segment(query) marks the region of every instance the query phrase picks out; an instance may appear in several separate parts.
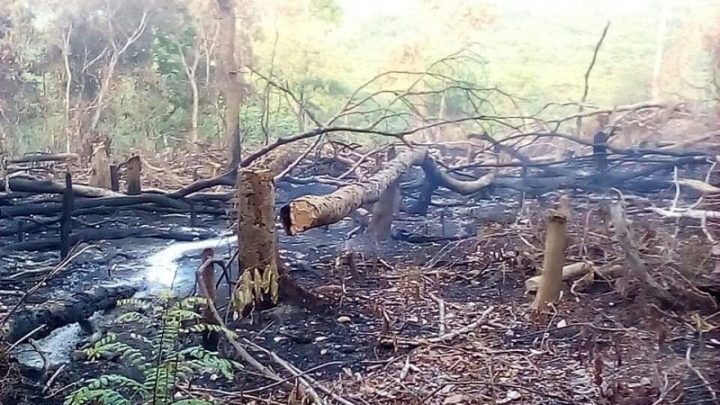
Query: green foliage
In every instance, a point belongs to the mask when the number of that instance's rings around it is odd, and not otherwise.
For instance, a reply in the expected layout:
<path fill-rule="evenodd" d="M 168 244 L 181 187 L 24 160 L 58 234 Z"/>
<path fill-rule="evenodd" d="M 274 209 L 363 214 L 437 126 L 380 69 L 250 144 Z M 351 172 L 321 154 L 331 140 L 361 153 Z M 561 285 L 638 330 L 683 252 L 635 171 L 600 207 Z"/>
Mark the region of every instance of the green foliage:
<path fill-rule="evenodd" d="M 242 366 L 233 361 L 221 358 L 217 354 L 196 346 L 183 348 L 180 343 L 181 336 L 209 331 L 232 334 L 234 333 L 217 325 L 198 323 L 185 327 L 188 322 L 197 322 L 201 316 L 195 311 L 195 307 L 206 302 L 203 298 L 192 297 L 173 303 L 166 301 L 158 306 L 139 299 L 131 299 L 120 301 L 118 305 L 138 308 L 144 312 L 149 311 L 154 314 L 160 314 L 162 328 L 158 336 L 151 338 L 136 334 L 130 334 L 127 341 L 121 341 L 116 334 L 109 333 L 84 351 L 90 361 L 119 358 L 135 372 L 128 374 L 142 377 L 134 377 L 118 374 L 107 374 L 96 378 L 84 380 L 81 387 L 65 397 L 64 405 L 98 404 L 113 405 L 140 403 L 158 405 L 175 405 L 210 404 L 206 401 L 193 399 L 174 400 L 177 385 L 203 374 L 219 374 L 228 379 L 232 379 L 235 371 Z M 139 312 L 127 312 L 136 316 L 118 318 L 119 323 L 135 320 L 149 319 L 146 315 Z"/>
<path fill-rule="evenodd" d="M 629 4 L 622 0 L 591 0 L 580 5 L 568 0 L 540 4 L 524 1 L 409 0 L 394 2 L 343 0 L 273 0 L 253 3 L 253 10 L 238 13 L 238 27 L 251 31 L 251 43 L 234 41 L 248 51 L 250 65 L 297 95 L 302 106 L 323 122 L 333 116 L 357 86 L 381 72 L 392 70 L 436 72 L 476 87 L 499 88 L 516 97 L 512 99 L 494 94 L 481 106 L 469 102 L 470 98 L 480 99 L 439 80 L 420 80 L 418 87 L 436 92 L 416 101 L 424 105 L 430 118 L 441 112 L 454 118 L 479 112 L 498 115 L 528 114 L 551 102 L 577 101 L 583 90 L 583 77 L 599 34 L 607 19 L 613 22 L 591 77 L 589 103 L 609 106 L 649 99 L 662 0 L 643 0 Z M 199 137 L 205 143 L 218 143 L 224 135 L 219 58 L 221 38 L 215 36 L 214 2 L 191 0 L 145 2 L 141 0 L 49 0 L 41 2 L 13 1 L 0 10 L 0 138 L 11 153 L 65 148 L 67 135 L 87 132 L 100 86 L 109 64 L 113 39 L 120 47 L 136 27 L 145 9 L 149 10 L 145 32 L 122 56 L 111 80 L 97 132 L 112 135 L 116 155 L 133 148 L 159 151 L 184 145 L 191 133 L 192 95 L 179 50 L 189 58 L 201 55 L 196 76 L 200 94 Z M 717 93 L 711 66 L 713 52 L 717 53 L 717 0 L 693 0 L 685 3 L 673 2 L 665 43 L 662 74 L 663 97 L 707 98 Z M 250 88 L 239 115 L 246 143 L 251 147 L 315 126 L 284 93 L 251 73 L 246 76 Z M 407 90 L 417 77 L 400 77 L 379 81 L 358 97 L 378 89 Z M 342 125 L 365 126 L 378 115 L 348 116 Z M 406 119 L 396 117 L 383 123 L 383 129 L 407 129 Z M 69 105 L 78 125 L 66 121 L 66 84 L 70 92 Z M 431 63 L 461 49 L 475 51 L 435 64 Z M 352 134 L 353 141 L 374 142 L 376 137 Z M 394 106 L 397 113 L 408 114 L 410 108 Z M 71 75 L 66 73 L 65 54 Z M 380 104 L 390 101 L 377 97 Z M 346 133 L 332 136 L 352 137 Z"/>

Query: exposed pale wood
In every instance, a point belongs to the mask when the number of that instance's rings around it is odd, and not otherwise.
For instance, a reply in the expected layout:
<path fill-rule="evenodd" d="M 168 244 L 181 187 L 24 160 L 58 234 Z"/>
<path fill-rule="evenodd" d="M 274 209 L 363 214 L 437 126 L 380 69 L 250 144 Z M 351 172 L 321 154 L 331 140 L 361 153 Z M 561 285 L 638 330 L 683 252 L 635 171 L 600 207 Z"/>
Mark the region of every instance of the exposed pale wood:
<path fill-rule="evenodd" d="M 531 308 L 541 311 L 546 309 L 548 305 L 557 302 L 559 298 L 562 284 L 562 272 L 565 259 L 566 241 L 566 225 L 568 220 L 570 207 L 569 197 L 564 195 L 560 198 L 558 210 L 551 211 L 548 216 L 548 225 L 545 243 L 545 250 L 542 275 L 537 294 Z"/>
<path fill-rule="evenodd" d="M 306 196 L 293 200 L 281 209 L 281 220 L 286 231 L 290 235 L 295 235 L 309 229 L 337 222 L 351 214 L 358 208 L 365 204 L 373 203 L 379 200 L 383 192 L 411 167 L 420 163 L 426 158 L 427 148 L 412 148 L 404 151 L 391 161 L 381 170 L 366 180 L 348 185 L 340 188 L 334 192 L 323 196 Z"/>
<path fill-rule="evenodd" d="M 91 159 L 92 173 L 89 182 L 90 186 L 110 190 L 112 185 L 110 167 L 109 151 L 106 149 L 104 144 L 98 144 L 95 148 L 92 154 Z"/>

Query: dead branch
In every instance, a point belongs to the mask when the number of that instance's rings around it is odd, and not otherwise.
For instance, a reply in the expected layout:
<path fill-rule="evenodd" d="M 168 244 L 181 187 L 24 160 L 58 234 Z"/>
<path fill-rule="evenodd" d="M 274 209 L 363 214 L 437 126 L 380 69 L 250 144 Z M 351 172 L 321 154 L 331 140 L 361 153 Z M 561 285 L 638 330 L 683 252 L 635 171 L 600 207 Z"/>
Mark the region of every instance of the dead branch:
<path fill-rule="evenodd" d="M 605 26 L 602 32 L 601 36 L 596 45 L 594 49 L 592 59 L 584 76 L 584 89 L 579 106 L 578 111 L 582 115 L 589 91 L 589 81 L 590 75 L 595 64 L 597 59 L 597 56 L 606 36 L 612 22 L 608 21 Z M 576 120 L 576 135 L 580 136 L 580 131 L 582 123 L 582 116 L 578 116 Z"/>

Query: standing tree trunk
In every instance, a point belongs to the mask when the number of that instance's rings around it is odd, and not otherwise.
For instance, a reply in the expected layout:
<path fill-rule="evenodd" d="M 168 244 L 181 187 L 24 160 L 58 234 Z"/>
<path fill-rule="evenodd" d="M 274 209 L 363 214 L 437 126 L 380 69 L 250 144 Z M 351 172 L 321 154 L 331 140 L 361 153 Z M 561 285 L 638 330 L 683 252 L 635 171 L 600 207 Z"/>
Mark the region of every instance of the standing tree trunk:
<path fill-rule="evenodd" d="M 569 215 L 570 205 L 569 199 L 566 195 L 560 198 L 559 209 L 551 211 L 548 217 L 549 221 L 547 231 L 545 243 L 545 252 L 542 273 L 537 294 L 531 308 L 541 311 L 547 308 L 548 304 L 553 304 L 559 300 L 562 283 L 562 272 L 565 260 L 566 238 L 566 226 Z"/>
<path fill-rule="evenodd" d="M 282 267 L 279 260 L 278 245 L 275 223 L 273 169 L 261 168 L 263 169 L 242 169 L 238 175 L 238 235 L 240 280 L 233 293 L 233 300 L 236 310 L 244 314 L 252 305 L 273 306 L 280 298 L 305 307 L 314 307 L 321 303 L 318 299 L 297 285 Z"/>
<path fill-rule="evenodd" d="M 651 92 L 653 100 L 659 99 L 661 91 L 661 82 L 662 64 L 664 56 L 665 44 L 667 33 L 668 22 L 670 14 L 671 1 L 665 0 L 662 5 L 659 18 L 656 36 L 656 44 L 653 67 L 652 78 L 652 85 Z"/>
<path fill-rule="evenodd" d="M 235 0 L 217 0 L 219 20 L 219 35 L 222 40 L 220 47 L 220 73 L 222 77 L 221 82 L 225 107 L 224 121 L 225 125 L 226 144 L 228 152 L 228 169 L 233 169 L 239 164 L 241 153 L 241 143 L 239 123 L 239 114 L 242 91 L 239 80 L 240 68 L 236 63 L 235 51 L 236 23 Z"/>
<path fill-rule="evenodd" d="M 72 137 L 71 120 L 71 111 L 70 102 L 72 83 L 73 78 L 70 63 L 70 41 L 73 27 L 71 25 L 67 32 L 67 34 L 63 33 L 63 49 L 62 49 L 65 71 L 65 98 L 64 102 L 65 112 L 65 148 L 67 153 L 71 152 Z"/>
<path fill-rule="evenodd" d="M 96 101 L 96 105 L 90 125 L 90 130 L 94 132 L 97 128 L 103 112 L 106 106 L 105 101 L 116 67 L 121 57 L 128 49 L 135 42 L 142 36 L 145 30 L 148 11 L 144 11 L 142 15 L 141 20 L 136 28 L 126 40 L 124 44 L 117 43 L 114 37 L 109 40 L 112 47 L 112 52 L 107 66 L 104 72 Z M 108 21 L 110 31 L 112 32 L 112 17 Z"/>
<path fill-rule="evenodd" d="M 178 41 L 176 44 L 184 69 L 187 78 L 191 88 L 192 105 L 191 116 L 191 134 L 190 138 L 191 148 L 194 152 L 198 150 L 199 134 L 199 90 L 197 82 L 197 69 L 200 58 L 200 39 L 196 43 L 192 61 L 188 61 L 182 46 Z"/>

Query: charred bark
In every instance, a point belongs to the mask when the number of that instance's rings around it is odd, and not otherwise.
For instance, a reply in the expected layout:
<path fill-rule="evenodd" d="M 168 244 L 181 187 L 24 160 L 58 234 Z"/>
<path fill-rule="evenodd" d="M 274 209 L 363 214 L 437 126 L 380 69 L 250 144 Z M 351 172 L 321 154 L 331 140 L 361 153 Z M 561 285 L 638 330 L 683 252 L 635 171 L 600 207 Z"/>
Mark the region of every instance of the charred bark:
<path fill-rule="evenodd" d="M 16 313 L 10 320 L 6 339 L 10 342 L 14 342 L 42 325 L 46 326 L 32 336 L 37 339 L 47 336 L 54 329 L 87 319 L 96 311 L 106 310 L 114 307 L 118 300 L 130 298 L 137 291 L 136 287 L 128 285 L 119 286 L 101 286 L 95 287 L 88 291 L 78 293 L 66 299 L 59 299 L 48 301 L 36 306 L 32 306 Z"/>
<path fill-rule="evenodd" d="M 74 201 L 72 187 L 72 176 L 68 171 L 65 175 L 66 189 L 63 195 L 62 212 L 61 218 L 60 243 L 61 252 L 60 253 L 61 258 L 64 259 L 68 256 L 71 246 L 70 234 L 72 231 L 72 213 L 74 209 Z"/>

